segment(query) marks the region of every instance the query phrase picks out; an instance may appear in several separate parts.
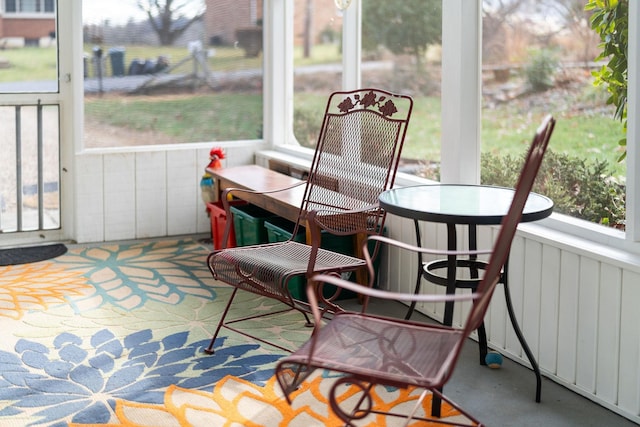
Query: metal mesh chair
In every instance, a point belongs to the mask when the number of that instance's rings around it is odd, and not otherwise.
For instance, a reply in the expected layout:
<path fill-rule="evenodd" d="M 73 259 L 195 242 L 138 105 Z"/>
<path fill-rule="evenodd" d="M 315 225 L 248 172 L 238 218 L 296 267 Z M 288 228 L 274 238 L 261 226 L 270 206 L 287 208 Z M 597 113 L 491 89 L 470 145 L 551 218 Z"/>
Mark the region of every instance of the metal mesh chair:
<path fill-rule="evenodd" d="M 376 384 L 406 388 L 411 386 L 424 389 L 423 397 L 429 391 L 434 394 L 431 413 L 415 419 L 438 421 L 440 416 L 440 403 L 443 398 L 467 417 L 469 425 L 481 425 L 478 421 L 442 394 L 442 389 L 452 375 L 462 348 L 468 336 L 481 325 L 496 285 L 500 279 L 503 266 L 507 260 L 513 238 L 555 124 L 554 119 L 548 116 L 536 133 L 521 173 L 510 209 L 502 221 L 500 231 L 493 247 L 485 274 L 473 293 L 444 295 L 429 295 L 387 292 L 370 287 L 358 290 L 365 295 L 362 313 L 338 312 L 325 326 L 321 325 L 321 312 L 317 305 L 316 293 L 308 292 L 316 323 L 312 338 L 292 354 L 280 360 L 276 368 L 276 376 L 287 398 L 291 403 L 291 394 L 317 368 L 343 373 L 331 388 L 329 402 L 334 412 L 348 425 L 370 413 L 381 413 L 371 406 L 373 401 L 369 392 Z M 441 302 L 467 300 L 473 301 L 465 323 L 462 327 L 446 326 L 372 315 L 366 312 L 369 297 L 413 302 Z M 356 407 L 341 408 L 337 388 L 344 383 L 356 385 L 361 391 L 362 397 Z M 420 253 L 447 255 L 453 251 L 438 251 L 406 244 L 381 236 L 371 236 L 370 239 Z M 329 283 L 347 289 L 357 289 L 353 284 L 331 275 L 322 274 L 313 277 L 314 281 Z M 455 251 L 456 255 L 464 254 L 469 255 L 483 253 L 487 251 Z M 365 258 L 372 274 L 371 258 L 365 246 Z M 414 414 L 392 414 L 410 419 Z"/>
<path fill-rule="evenodd" d="M 360 241 L 368 235 L 382 233 L 385 215 L 378 205 L 379 194 L 392 187 L 413 105 L 412 98 L 375 89 L 362 89 L 353 91 L 332 93 L 328 100 L 313 160 L 310 168 L 302 203 L 292 236 L 296 236 L 300 227 L 307 227 L 307 244 L 291 240 L 281 242 L 217 250 L 208 255 L 208 266 L 214 278 L 235 287 L 206 351 L 212 353 L 216 337 L 222 327 L 250 336 L 248 332 L 232 327 L 231 323 L 251 318 L 236 319 L 227 322 L 226 317 L 238 289 L 277 299 L 292 309 L 299 309 L 305 316 L 309 325 L 307 302 L 292 298 L 290 286 L 294 277 L 309 277 L 317 273 L 345 273 L 365 270 L 365 261 L 360 257 L 335 252 L 322 248 L 322 238 L 331 235 L 345 236 L 350 235 L 360 236 Z M 228 194 L 242 198 L 242 192 L 249 190 L 229 189 L 223 192 L 222 199 L 228 213 Z M 337 295 L 322 299 L 330 310 L 337 309 L 334 302 Z"/>

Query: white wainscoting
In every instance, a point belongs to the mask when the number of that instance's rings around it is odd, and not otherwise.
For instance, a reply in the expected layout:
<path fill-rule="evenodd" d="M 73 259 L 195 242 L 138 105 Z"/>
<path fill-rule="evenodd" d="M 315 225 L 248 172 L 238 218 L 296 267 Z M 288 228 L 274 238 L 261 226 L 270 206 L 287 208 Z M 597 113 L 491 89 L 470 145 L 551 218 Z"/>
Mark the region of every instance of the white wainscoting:
<path fill-rule="evenodd" d="M 518 321 L 528 343 L 538 362 L 543 375 L 640 424 L 640 260 L 626 253 L 619 253 L 605 246 L 598 246 L 573 238 L 564 242 L 559 234 L 532 224 L 523 224 L 514 241 L 509 266 L 509 287 Z M 512 329 L 506 310 L 503 287 L 498 285 L 486 321 L 489 345 L 508 357 L 528 366 L 528 361 Z M 412 292 L 418 268 L 417 258 L 395 248 L 388 251 L 380 271 L 380 285 L 399 291 Z M 389 237 L 415 243 L 414 222 L 389 215 L 387 225 Z M 446 229 L 443 225 L 421 224 L 421 230 L 424 246 L 446 248 Z M 478 237 L 480 247 L 489 248 L 497 230 L 492 227 L 480 227 Z M 417 308 L 423 313 L 438 320 L 443 319 L 443 305 L 425 304 Z M 454 322 L 460 323 L 469 305 L 460 305 L 455 308 Z M 423 282 L 422 291 L 444 293 L 444 288 Z M 466 228 L 458 229 L 459 247 L 465 247 Z M 531 388 L 532 400 L 535 387 L 535 377 L 531 373 Z M 541 396 L 544 401 L 544 385 Z"/>
<path fill-rule="evenodd" d="M 144 147 L 108 150 L 88 150 L 75 156 L 75 183 L 76 195 L 73 208 L 73 239 L 80 243 L 124 240 L 203 233 L 210 233 L 210 224 L 201 195 L 199 183 L 209 160 L 210 144 L 189 144 L 166 147 Z M 223 162 L 225 167 L 254 163 L 255 142 L 235 142 L 229 146 L 223 146 L 227 157 Z"/>

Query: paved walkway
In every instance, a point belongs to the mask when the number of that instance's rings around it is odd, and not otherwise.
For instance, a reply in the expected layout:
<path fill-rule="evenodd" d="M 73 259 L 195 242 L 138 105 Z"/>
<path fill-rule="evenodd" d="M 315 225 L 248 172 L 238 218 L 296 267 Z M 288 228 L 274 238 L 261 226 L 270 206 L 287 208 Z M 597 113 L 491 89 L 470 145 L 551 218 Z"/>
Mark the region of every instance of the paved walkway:
<path fill-rule="evenodd" d="M 146 84 L 162 85 L 182 79 L 189 79 L 190 76 L 182 74 L 159 74 L 155 75 L 142 75 L 114 77 L 106 76 L 100 79 L 94 77 L 84 78 L 85 93 L 112 92 L 133 92 L 141 88 Z M 55 81 L 32 81 L 30 82 L 10 82 L 0 83 L 0 92 L 10 93 L 23 92 L 56 92 L 58 88 Z M 263 76 L 260 68 L 227 72 L 212 72 L 209 76 L 208 83 L 215 89 L 230 81 L 247 80 Z M 298 75 L 305 75 L 315 73 L 341 72 L 342 68 L 341 64 L 321 64 L 317 65 L 295 68 L 294 72 Z M 362 70 L 379 69 L 391 69 L 394 65 L 390 62 L 383 62 L 371 61 L 362 63 Z"/>

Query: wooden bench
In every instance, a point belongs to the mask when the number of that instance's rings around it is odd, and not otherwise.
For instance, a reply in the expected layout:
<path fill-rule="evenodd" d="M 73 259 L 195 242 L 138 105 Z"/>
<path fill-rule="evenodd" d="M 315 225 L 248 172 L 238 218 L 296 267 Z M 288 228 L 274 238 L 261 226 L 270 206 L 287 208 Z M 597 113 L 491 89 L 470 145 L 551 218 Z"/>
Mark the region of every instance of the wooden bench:
<path fill-rule="evenodd" d="M 217 169 L 206 169 L 214 180 L 215 191 L 218 196 L 227 188 L 238 188 L 262 192 L 286 188 L 296 185 L 299 185 L 293 189 L 267 194 L 259 194 L 243 193 L 239 197 L 274 214 L 295 222 L 297 219 L 305 190 L 304 181 L 257 165 L 246 165 L 236 167 Z"/>

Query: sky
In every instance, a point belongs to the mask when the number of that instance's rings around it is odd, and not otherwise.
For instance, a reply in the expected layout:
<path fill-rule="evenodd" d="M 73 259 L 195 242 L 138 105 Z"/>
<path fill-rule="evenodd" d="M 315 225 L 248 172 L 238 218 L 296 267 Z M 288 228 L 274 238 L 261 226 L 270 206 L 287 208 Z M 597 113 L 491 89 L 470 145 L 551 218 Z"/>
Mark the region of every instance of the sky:
<path fill-rule="evenodd" d="M 116 25 L 125 24 L 131 18 L 137 21 L 144 19 L 146 15 L 138 8 L 136 0 L 111 0 L 107 1 L 101 0 L 82 0 L 83 14 L 83 23 L 88 24 L 98 24 L 103 22 L 108 19 L 112 25 Z"/>
<path fill-rule="evenodd" d="M 135 21 L 145 20 L 147 16 L 137 5 L 139 0 L 82 0 L 83 14 L 83 24 L 102 24 L 108 19 L 111 25 L 119 25 L 126 24 L 131 18 Z M 186 5 L 181 11 L 187 13 L 197 11 L 202 4 L 202 0 L 182 0 L 180 1 L 175 1 L 173 5 Z"/>

